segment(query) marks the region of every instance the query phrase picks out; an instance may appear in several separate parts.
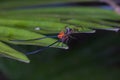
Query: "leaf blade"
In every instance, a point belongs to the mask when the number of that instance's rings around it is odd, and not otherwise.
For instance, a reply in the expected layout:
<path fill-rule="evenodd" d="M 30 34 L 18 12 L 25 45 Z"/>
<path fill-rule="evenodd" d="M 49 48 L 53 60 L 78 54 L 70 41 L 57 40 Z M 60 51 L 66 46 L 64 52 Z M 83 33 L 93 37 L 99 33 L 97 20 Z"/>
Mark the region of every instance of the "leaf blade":
<path fill-rule="evenodd" d="M 2 56 L 14 59 L 20 61 L 27 63 L 31 62 L 30 61 L 27 57 L 27 56 L 22 53 L 17 51 L 5 44 L 1 42 L 0 43 L 0 55 L 2 55 Z"/>

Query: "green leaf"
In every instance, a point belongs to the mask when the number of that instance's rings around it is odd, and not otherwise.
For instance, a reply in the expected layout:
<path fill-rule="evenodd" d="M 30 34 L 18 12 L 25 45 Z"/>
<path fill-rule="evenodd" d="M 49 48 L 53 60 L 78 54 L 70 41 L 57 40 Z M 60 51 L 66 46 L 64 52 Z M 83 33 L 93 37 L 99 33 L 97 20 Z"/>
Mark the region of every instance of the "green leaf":
<path fill-rule="evenodd" d="M 67 26 L 71 28 L 76 28 L 76 26 L 72 25 L 59 22 L 44 21 L 32 21 L 28 20 L 30 21 L 26 20 L 14 20 L 4 19 L 0 19 L 0 25 L 5 26 L 13 27 L 18 28 L 24 29 L 36 32 L 44 34 L 50 34 L 57 33 L 57 35 L 60 31 L 65 29 L 65 26 Z M 77 28 L 80 32 L 93 31 L 91 30 L 86 28 L 86 30 L 84 27 L 84 29 L 80 27 L 77 27 Z M 36 30 L 36 28 L 39 28 L 41 30 Z"/>
<path fill-rule="evenodd" d="M 116 28 L 114 27 L 101 24 L 89 22 L 85 21 L 75 20 L 67 20 L 66 23 L 73 24 L 77 26 L 79 26 L 84 28 L 87 27 L 85 28 L 96 29 L 100 29 L 109 30 L 113 30 L 118 31 L 119 29 L 120 28 Z"/>
<path fill-rule="evenodd" d="M 33 32 L 26 30 L 17 28 L 9 27 L 1 26 L 0 29 L 0 33 L 1 37 L 0 35 L 0 40 L 10 43 L 18 44 L 27 45 L 34 45 L 43 46 L 47 46 L 55 42 L 56 40 L 57 39 L 49 38 L 39 40 L 29 41 L 11 41 L 14 40 L 26 40 L 30 39 L 41 38 L 46 37 L 44 35 Z M 61 45 L 55 46 L 55 45 L 51 47 L 63 48 Z M 63 45 L 67 48 L 67 47 L 64 43 Z"/>
<path fill-rule="evenodd" d="M 1 42 L 0 43 L 0 55 L 2 55 L 2 56 L 10 58 L 15 59 L 19 61 L 26 62 L 24 63 L 29 63 L 31 61 L 27 58 L 28 57 L 24 55 L 24 54 L 17 51 L 13 49 L 7 45 Z"/>
<path fill-rule="evenodd" d="M 118 29 L 114 27 L 120 27 L 120 23 L 116 21 L 120 21 L 120 15 L 118 15 L 114 12 L 110 10 L 101 9 L 97 7 L 98 8 L 90 7 L 63 7 L 51 8 L 23 9 L 23 8 L 32 6 L 37 5 L 42 3 L 63 2 L 85 1 L 88 1 L 86 0 L 52 0 L 33 0 L 2 0 L 2 2 L 0 2 L 1 8 L 0 6 L 0 40 L 11 44 L 34 45 L 46 46 L 56 41 L 56 39 L 50 38 L 38 41 L 22 42 L 9 41 L 12 40 L 24 40 L 36 38 L 45 37 L 47 33 L 48 34 L 59 33 L 59 31 L 63 30 L 66 25 L 67 25 L 72 28 L 77 28 L 79 32 L 83 32 L 92 31 L 92 29 L 105 29 L 109 30 Z M 75 48 L 67 51 L 51 50 L 46 50 L 44 55 L 37 55 L 31 56 L 31 64 L 26 65 L 26 64 L 19 63 L 9 60 L 0 59 L 0 68 L 7 76 L 9 78 L 12 80 L 68 80 L 93 80 L 91 79 L 100 80 L 108 80 L 110 79 L 115 80 L 119 80 L 120 69 L 118 68 L 119 66 L 119 57 L 120 57 L 118 53 L 119 45 L 119 32 L 116 36 L 116 34 L 110 35 L 112 34 L 100 34 L 105 36 L 102 38 L 96 35 L 95 39 L 88 39 L 85 45 L 79 44 L 79 42 L 77 48 Z M 23 61 L 23 58 L 21 59 L 19 54 L 20 52 L 13 51 L 11 47 L 7 48 L 6 49 L 6 44 L 0 42 L 0 51 L 1 55 L 9 56 L 9 57 L 15 59 L 19 60 L 19 59 Z M 11 57 L 10 55 L 14 54 L 15 57 Z M 35 28 L 40 28 L 40 30 L 35 30 Z M 9 52 L 10 52 L 9 55 L 5 54 Z M 28 48 L 23 49 L 27 51 Z M 96 1 L 101 1 L 99 0 L 93 0 Z M 8 9 L 6 10 L 1 10 L 2 9 Z M 61 42 L 59 46 L 62 44 Z M 27 57 L 24 55 L 23 53 L 24 57 Z M 17 59 L 16 57 L 15 55 L 17 55 Z M 116 50 L 117 45 L 118 47 Z M 92 0 L 87 0 L 90 1 Z M 8 10 L 11 9 L 13 10 Z"/>
<path fill-rule="evenodd" d="M 47 46 L 55 42 L 58 39 L 48 38 L 40 40 L 30 41 L 13 41 L 16 40 L 25 40 L 39 38 L 45 37 L 46 35 L 55 34 L 55 37 L 61 31 L 65 29 L 65 26 L 67 26 L 74 29 L 74 28 L 78 30 L 78 32 L 90 32 L 94 30 L 92 29 L 101 29 L 117 31 L 120 30 L 117 28 L 115 28 L 120 26 L 120 23 L 117 22 L 115 22 L 120 20 L 120 15 L 118 15 L 114 12 L 109 10 L 99 9 L 101 8 L 87 7 L 58 7 L 54 8 L 41 8 L 33 9 L 35 8 L 30 9 L 6 10 L 1 10 L 0 15 L 1 19 L 0 20 L 0 40 L 5 42 L 13 44 L 30 45 Z M 52 47 L 59 48 L 68 48 L 67 44 L 60 43 L 58 46 L 53 45 Z M 22 4 L 20 4 L 19 7 L 22 7 Z M 11 8 L 14 6 L 18 7 L 16 6 L 18 5 L 13 5 Z M 61 47 L 62 46 L 61 44 L 62 44 L 65 46 Z M 7 3 L 10 4 L 13 2 Z M 27 4 L 30 5 L 31 3 Z M 8 8 L 8 6 L 5 7 Z"/>

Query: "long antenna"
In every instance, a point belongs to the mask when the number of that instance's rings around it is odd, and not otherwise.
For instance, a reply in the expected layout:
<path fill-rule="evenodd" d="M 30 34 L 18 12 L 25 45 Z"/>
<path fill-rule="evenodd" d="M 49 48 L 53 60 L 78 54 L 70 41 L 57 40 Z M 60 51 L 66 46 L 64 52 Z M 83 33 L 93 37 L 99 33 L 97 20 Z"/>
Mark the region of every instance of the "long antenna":
<path fill-rule="evenodd" d="M 51 46 L 57 43 L 58 42 L 60 41 L 58 39 L 57 41 L 51 44 L 46 47 L 39 49 L 38 50 L 26 53 L 26 55 L 38 53 L 39 52 L 49 48 Z"/>

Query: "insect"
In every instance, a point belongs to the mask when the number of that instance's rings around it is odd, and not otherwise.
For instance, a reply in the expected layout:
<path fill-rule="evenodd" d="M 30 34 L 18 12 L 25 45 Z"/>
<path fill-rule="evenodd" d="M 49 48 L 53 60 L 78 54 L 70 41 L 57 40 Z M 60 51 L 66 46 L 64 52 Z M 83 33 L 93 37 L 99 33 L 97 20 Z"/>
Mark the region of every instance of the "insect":
<path fill-rule="evenodd" d="M 72 38 L 71 34 L 75 32 L 74 29 L 67 27 L 65 27 L 65 30 L 60 32 L 57 36 L 48 36 L 40 38 L 33 39 L 25 40 L 10 40 L 13 41 L 31 41 L 44 39 L 49 37 L 52 38 L 58 38 L 58 40 L 51 44 L 43 48 L 36 50 L 35 51 L 26 53 L 27 54 L 34 54 L 46 49 L 52 46 L 57 43 L 59 44 L 60 42 L 65 43 L 67 44 L 70 38 Z M 68 49 L 67 47 L 66 49 Z"/>

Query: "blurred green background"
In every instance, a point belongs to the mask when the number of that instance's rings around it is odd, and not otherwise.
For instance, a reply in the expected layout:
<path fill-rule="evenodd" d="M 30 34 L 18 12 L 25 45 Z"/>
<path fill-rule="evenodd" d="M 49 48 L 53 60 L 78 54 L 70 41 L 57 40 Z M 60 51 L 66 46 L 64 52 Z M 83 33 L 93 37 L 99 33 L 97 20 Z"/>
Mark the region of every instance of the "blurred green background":
<path fill-rule="evenodd" d="M 0 71 L 1 73 L 0 80 L 120 80 L 120 76 L 119 78 L 120 72 L 120 41 L 120 32 L 116 32 L 107 30 L 99 30 L 99 29 L 93 34 L 82 34 L 84 35 L 78 34 L 74 34 L 74 36 L 78 39 L 72 40 L 69 44 L 71 49 L 67 50 L 54 48 L 50 48 L 39 53 L 40 54 L 28 55 L 29 59 L 30 57 L 31 62 L 27 64 L 25 63 L 10 59 L 2 57 L 0 57 Z M 48 22 L 50 21 L 57 22 L 60 20 L 57 18 L 55 18 L 54 14 L 51 13 L 53 15 L 46 18 L 39 18 L 37 17 L 41 14 L 36 12 L 38 11 L 32 13 L 31 9 L 31 13 L 27 14 L 23 14 L 25 10 L 28 13 L 26 7 L 22 7 L 25 6 L 29 6 L 53 3 L 76 2 L 82 2 L 82 0 L 81 1 L 77 0 L 72 1 L 68 0 L 63 0 L 59 1 L 53 0 L 46 1 L 48 0 L 32 0 L 5 0 L 1 0 L 0 3 L 0 13 L 1 21 L 6 20 L 14 19 L 17 20 L 40 21 L 38 20 L 44 21 L 48 20 Z M 20 46 L 6 43 L 10 46 L 20 51 L 25 53 L 34 50 L 39 49 L 39 47 L 37 46 Z M 17 8 L 24 11 L 19 14 L 19 10 L 17 12 Z M 116 25 L 117 25 L 119 21 L 120 19 L 116 19 Z M 96 1 L 94 0 L 84 0 L 85 2 L 90 1 Z M 1 22 L 0 25 L 6 25 Z M 6 24 L 11 26 L 11 24 L 7 24 L 10 22 L 6 23 Z M 36 8 L 33 8 L 33 12 L 34 10 Z M 12 12 L 8 12 L 11 11 L 12 9 Z M 94 20 L 94 17 L 93 19 L 90 20 Z M 44 15 L 44 10 L 43 13 Z M 117 16 L 112 16 L 115 17 Z"/>

